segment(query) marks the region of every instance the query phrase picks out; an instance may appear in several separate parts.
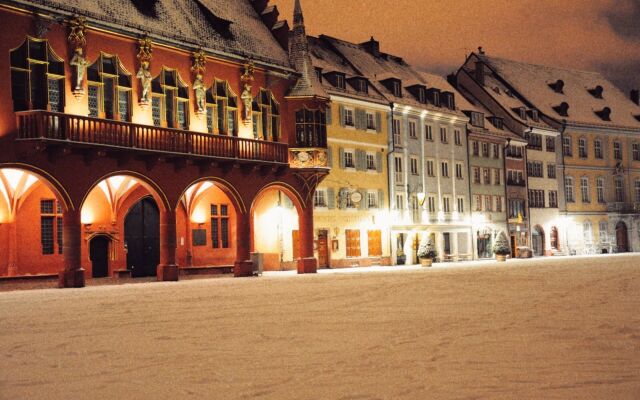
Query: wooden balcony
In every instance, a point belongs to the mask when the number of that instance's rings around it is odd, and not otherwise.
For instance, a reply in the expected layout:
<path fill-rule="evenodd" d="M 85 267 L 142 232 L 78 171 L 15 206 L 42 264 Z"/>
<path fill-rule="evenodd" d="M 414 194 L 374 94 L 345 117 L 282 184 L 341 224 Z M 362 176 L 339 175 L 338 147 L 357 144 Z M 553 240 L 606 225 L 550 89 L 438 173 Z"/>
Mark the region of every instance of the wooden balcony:
<path fill-rule="evenodd" d="M 291 168 L 306 169 L 329 168 L 328 163 L 328 153 L 326 148 L 291 148 L 289 151 L 289 163 Z"/>
<path fill-rule="evenodd" d="M 189 156 L 203 157 L 286 165 L 288 161 L 288 145 L 284 143 L 271 142 L 195 132 L 80 116 L 42 111 L 17 112 L 18 140 L 41 140 L 54 143 L 87 145 L 112 149 L 128 150 Z"/>

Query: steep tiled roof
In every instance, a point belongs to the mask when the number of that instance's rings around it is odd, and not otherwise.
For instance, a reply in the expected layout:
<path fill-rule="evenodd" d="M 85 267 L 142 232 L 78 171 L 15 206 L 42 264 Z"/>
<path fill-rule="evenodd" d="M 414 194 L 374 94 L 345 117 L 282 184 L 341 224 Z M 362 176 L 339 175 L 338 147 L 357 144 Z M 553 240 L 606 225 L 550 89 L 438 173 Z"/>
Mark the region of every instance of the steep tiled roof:
<path fill-rule="evenodd" d="M 374 56 L 361 45 L 322 35 L 321 39 L 325 40 L 329 43 L 349 61 L 363 76 L 367 77 L 372 84 L 379 91 L 390 101 L 403 104 L 420 106 L 420 103 L 407 93 L 402 97 L 397 97 L 382 84 L 380 82 L 385 79 L 394 78 L 401 80 L 404 88 L 421 81 L 420 79 L 412 68 L 400 58 L 388 54 L 382 53 L 378 56 Z"/>
<path fill-rule="evenodd" d="M 314 67 L 322 69 L 322 73 L 338 72 L 345 75 L 346 79 L 358 77 L 366 78 L 357 71 L 339 54 L 334 51 L 329 43 L 319 38 L 308 36 L 309 47 L 312 60 Z M 332 94 L 345 95 L 352 98 L 367 101 L 373 101 L 386 104 L 389 102 L 386 99 L 373 85 L 369 86 L 368 94 L 362 93 L 357 91 L 347 84 L 345 89 L 338 88 L 332 85 L 327 79 L 323 79 L 322 84 L 326 91 Z"/>
<path fill-rule="evenodd" d="M 255 10 L 249 0 L 123 0 L 19 0 L 22 4 L 73 13 L 87 17 L 90 25 L 102 23 L 116 29 L 137 34 L 141 31 L 149 32 L 152 39 L 157 38 L 165 38 L 175 42 L 194 46 L 201 46 L 208 50 L 270 63 L 289 69 L 290 65 L 287 52 L 281 47 Z M 1 0 L 6 3 L 12 0 Z"/>
<path fill-rule="evenodd" d="M 482 55 L 478 55 L 488 66 L 504 79 L 544 114 L 558 121 L 566 120 L 574 123 L 635 128 L 640 130 L 640 121 L 634 117 L 640 114 L 640 107 L 635 104 L 614 85 L 599 73 L 558 68 L 524 63 Z M 557 108 L 563 103 L 568 104 L 568 111 L 565 117 Z M 607 107 L 610 111 L 610 121 L 602 117 L 606 112 Z M 563 89 L 555 91 L 552 86 L 556 85 L 560 81 Z M 601 88 L 601 96 L 593 95 Z M 493 83 L 487 82 L 488 86 Z"/>

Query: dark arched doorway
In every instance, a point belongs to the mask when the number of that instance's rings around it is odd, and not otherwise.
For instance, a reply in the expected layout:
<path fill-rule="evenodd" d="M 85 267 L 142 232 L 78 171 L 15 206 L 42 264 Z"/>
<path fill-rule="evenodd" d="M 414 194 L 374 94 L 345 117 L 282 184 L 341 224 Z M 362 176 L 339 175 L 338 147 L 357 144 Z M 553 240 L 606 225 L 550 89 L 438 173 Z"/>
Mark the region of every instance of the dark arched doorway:
<path fill-rule="evenodd" d="M 92 238 L 89 244 L 90 254 L 90 258 L 92 265 L 92 278 L 98 278 L 107 277 L 109 273 L 108 257 L 110 240 L 107 236 L 99 235 Z"/>
<path fill-rule="evenodd" d="M 154 200 L 150 197 L 145 197 L 131 207 L 125 219 L 125 244 L 127 251 L 127 269 L 131 270 L 133 277 L 157 276 L 156 275 L 160 257 L 159 210 Z"/>
<path fill-rule="evenodd" d="M 617 252 L 629 252 L 628 243 L 628 232 L 626 224 L 621 221 L 616 225 L 616 238 Z"/>
<path fill-rule="evenodd" d="M 544 230 L 537 224 L 532 231 L 532 242 L 533 252 L 535 256 L 544 256 Z"/>

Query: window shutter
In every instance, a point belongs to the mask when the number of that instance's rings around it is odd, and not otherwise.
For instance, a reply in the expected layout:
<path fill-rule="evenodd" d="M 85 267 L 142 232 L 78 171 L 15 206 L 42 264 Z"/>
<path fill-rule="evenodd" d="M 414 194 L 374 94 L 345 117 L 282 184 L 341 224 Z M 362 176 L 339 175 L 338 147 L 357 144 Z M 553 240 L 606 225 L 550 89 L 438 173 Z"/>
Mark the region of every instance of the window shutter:
<path fill-rule="evenodd" d="M 360 193 L 362 197 L 359 205 L 359 209 L 362 210 L 366 209 L 367 205 L 367 200 L 366 195 L 367 197 L 367 192 L 365 189 L 359 188 L 358 190 Z"/>
<path fill-rule="evenodd" d="M 382 115 L 380 112 L 376 112 L 376 132 L 379 133 L 382 131 Z"/>
<path fill-rule="evenodd" d="M 338 207 L 341 209 L 345 209 L 346 207 L 346 196 L 350 195 L 349 194 L 348 188 L 343 188 L 345 187 L 341 188 L 340 188 L 338 197 L 339 201 Z"/>
<path fill-rule="evenodd" d="M 332 109 L 330 105 L 326 108 L 326 125 L 328 126 L 332 124 Z"/>
<path fill-rule="evenodd" d="M 345 168 L 344 149 L 341 146 L 339 149 L 339 166 L 341 169 L 345 169 Z"/>
<path fill-rule="evenodd" d="M 378 207 L 381 209 L 387 208 L 386 207 L 384 200 L 384 190 L 380 189 L 378 191 Z"/>
<path fill-rule="evenodd" d="M 356 109 L 357 120 L 357 124 L 356 128 L 360 130 L 366 130 L 366 111 L 362 109 Z"/>
<path fill-rule="evenodd" d="M 326 192 L 327 194 L 327 203 L 328 209 L 335 209 L 335 202 L 336 198 L 335 197 L 335 193 L 334 188 L 327 188 Z"/>
<path fill-rule="evenodd" d="M 329 168 L 332 168 L 333 166 L 333 156 L 332 149 L 333 148 L 329 147 L 327 149 L 327 164 Z"/>
<path fill-rule="evenodd" d="M 345 110 L 343 105 L 340 105 L 339 108 L 340 127 L 345 127 Z"/>
<path fill-rule="evenodd" d="M 356 150 L 356 170 L 361 171 L 366 170 L 366 161 L 363 160 L 364 157 L 366 157 L 364 151 L 360 150 Z"/>
<path fill-rule="evenodd" d="M 382 171 L 382 153 L 378 152 L 376 154 L 376 169 L 378 173 L 381 173 Z"/>

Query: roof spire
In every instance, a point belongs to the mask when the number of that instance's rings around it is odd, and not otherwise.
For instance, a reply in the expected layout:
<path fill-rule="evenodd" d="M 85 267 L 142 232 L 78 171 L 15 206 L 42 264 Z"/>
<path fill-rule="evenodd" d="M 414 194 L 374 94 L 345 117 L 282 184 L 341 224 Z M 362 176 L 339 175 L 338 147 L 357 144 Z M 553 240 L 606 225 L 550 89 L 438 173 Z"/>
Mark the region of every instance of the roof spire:
<path fill-rule="evenodd" d="M 291 92 L 291 95 L 302 96 L 317 96 L 324 93 L 320 85 L 317 81 L 309 50 L 308 40 L 304 23 L 304 18 L 300 0 L 295 0 L 293 22 L 294 20 L 292 31 L 290 32 L 289 51 L 290 62 L 297 72 L 301 74 Z"/>

